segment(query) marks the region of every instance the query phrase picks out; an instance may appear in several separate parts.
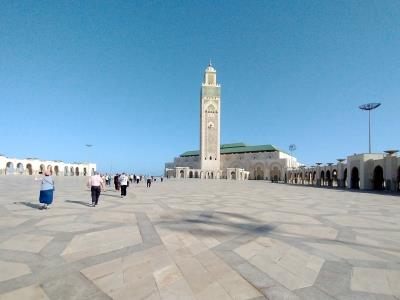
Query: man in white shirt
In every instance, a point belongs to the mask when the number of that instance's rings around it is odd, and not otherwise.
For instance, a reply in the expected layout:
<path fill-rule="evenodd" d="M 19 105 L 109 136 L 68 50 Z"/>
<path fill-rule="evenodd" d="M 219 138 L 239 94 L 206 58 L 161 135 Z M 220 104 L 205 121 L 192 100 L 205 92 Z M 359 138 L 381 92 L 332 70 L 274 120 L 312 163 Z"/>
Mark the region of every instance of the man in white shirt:
<path fill-rule="evenodd" d="M 119 178 L 119 180 L 121 188 L 121 198 L 125 197 L 127 194 L 128 177 L 125 173 L 122 173 Z"/>
<path fill-rule="evenodd" d="M 92 206 L 94 207 L 95 206 L 98 204 L 99 197 L 101 192 L 101 190 L 104 186 L 103 184 L 103 180 L 97 171 L 96 173 L 95 171 L 95 175 L 91 176 L 88 183 L 88 187 L 92 188 L 91 189 Z"/>

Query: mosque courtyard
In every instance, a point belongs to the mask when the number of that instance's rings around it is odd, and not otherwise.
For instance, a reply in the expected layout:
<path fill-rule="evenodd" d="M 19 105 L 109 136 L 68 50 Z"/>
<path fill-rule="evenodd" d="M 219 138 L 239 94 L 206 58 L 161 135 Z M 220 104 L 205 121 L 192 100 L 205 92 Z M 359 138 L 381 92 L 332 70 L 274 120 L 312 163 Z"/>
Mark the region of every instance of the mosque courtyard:
<path fill-rule="evenodd" d="M 276 184 L 260 181 L 190 180 L 168 180 L 154 183 L 148 190 L 143 182 L 128 188 L 128 196 L 122 200 L 112 188 L 102 193 L 99 206 L 90 208 L 90 196 L 83 177 L 56 177 L 55 201 L 49 210 L 39 210 L 37 201 L 40 184 L 34 181 L 32 176 L 1 176 L 0 181 L 0 299 L 219 299 L 309 299 L 400 299 L 400 196 Z"/>

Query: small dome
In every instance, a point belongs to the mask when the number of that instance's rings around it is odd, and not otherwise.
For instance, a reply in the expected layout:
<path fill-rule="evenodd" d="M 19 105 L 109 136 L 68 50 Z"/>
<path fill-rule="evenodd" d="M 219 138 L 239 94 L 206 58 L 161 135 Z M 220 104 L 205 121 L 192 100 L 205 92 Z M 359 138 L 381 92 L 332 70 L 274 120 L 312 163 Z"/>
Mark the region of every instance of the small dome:
<path fill-rule="evenodd" d="M 216 71 L 213 67 L 211 63 L 211 59 L 209 63 L 209 64 L 205 71 L 208 72 L 216 72 Z"/>

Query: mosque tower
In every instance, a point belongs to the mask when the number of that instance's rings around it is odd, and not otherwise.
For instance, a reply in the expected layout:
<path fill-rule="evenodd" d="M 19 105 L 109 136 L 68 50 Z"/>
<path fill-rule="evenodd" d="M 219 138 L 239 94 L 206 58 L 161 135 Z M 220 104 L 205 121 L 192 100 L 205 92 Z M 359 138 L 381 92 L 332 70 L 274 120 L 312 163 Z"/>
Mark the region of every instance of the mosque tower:
<path fill-rule="evenodd" d="M 220 171 L 220 96 L 221 88 L 216 79 L 216 70 L 212 67 L 211 60 L 205 71 L 204 80 L 201 87 L 200 102 L 201 115 L 200 126 L 200 168 L 203 170 L 211 170 Z"/>

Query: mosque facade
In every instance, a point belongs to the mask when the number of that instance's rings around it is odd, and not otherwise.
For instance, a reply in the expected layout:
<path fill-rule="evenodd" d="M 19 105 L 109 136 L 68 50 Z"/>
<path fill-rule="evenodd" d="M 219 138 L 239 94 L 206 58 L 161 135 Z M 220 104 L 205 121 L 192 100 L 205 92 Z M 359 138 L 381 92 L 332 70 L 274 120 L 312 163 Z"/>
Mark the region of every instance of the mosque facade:
<path fill-rule="evenodd" d="M 221 144 L 220 139 L 221 130 L 220 126 L 221 102 L 221 87 L 217 80 L 217 74 L 215 69 L 210 63 L 204 73 L 204 79 L 201 85 L 200 96 L 200 150 L 191 151 L 187 151 L 174 158 L 173 162 L 165 163 L 165 177 L 186 179 L 188 178 L 246 180 L 250 179 L 279 181 L 283 180 L 285 172 L 289 167 L 294 168 L 300 166 L 295 157 L 288 154 L 276 147 L 270 144 L 260 145 L 248 145 L 243 143 Z"/>

